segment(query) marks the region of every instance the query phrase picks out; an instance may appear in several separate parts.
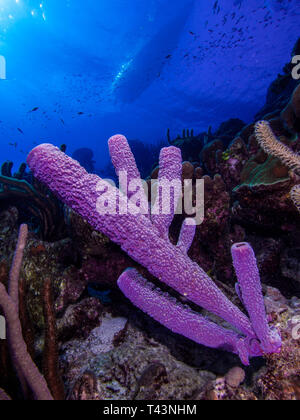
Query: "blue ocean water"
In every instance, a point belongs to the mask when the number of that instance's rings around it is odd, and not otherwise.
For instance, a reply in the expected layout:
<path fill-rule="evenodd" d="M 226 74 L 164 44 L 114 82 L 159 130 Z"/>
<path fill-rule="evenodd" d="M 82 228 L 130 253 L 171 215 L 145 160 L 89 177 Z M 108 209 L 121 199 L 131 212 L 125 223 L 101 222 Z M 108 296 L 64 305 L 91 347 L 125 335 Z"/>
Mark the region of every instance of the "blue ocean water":
<path fill-rule="evenodd" d="M 143 143 L 152 144 L 165 139 L 169 127 L 172 139 L 185 128 L 204 131 L 210 126 L 217 128 L 220 123 L 229 118 L 240 118 L 248 123 L 264 103 L 268 86 L 290 59 L 291 51 L 299 35 L 300 4 L 298 0 L 172 0 L 84 0 L 0 0 L 0 77 L 0 123 L 1 161 L 12 160 L 17 164 L 21 163 L 34 145 L 45 142 L 50 142 L 59 145 L 65 142 L 69 155 L 79 148 L 93 149 L 96 168 L 103 168 L 108 160 L 107 140 L 112 134 L 121 133 L 132 139 L 140 139 Z"/>

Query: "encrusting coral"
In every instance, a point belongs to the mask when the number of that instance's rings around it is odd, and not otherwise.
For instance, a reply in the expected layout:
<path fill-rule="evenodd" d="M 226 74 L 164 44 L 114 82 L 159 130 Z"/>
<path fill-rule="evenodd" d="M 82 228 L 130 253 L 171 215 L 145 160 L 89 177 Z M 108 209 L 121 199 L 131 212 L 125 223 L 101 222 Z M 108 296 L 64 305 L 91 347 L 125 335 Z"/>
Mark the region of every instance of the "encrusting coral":
<path fill-rule="evenodd" d="M 251 320 L 227 299 L 210 278 L 199 266 L 188 258 L 187 253 L 193 239 L 195 226 L 191 219 L 187 219 L 183 224 L 178 245 L 174 246 L 168 238 L 168 233 L 174 214 L 174 205 L 179 197 L 174 193 L 171 199 L 171 211 L 167 214 L 150 214 L 147 199 L 141 195 L 142 183 L 135 161 L 125 137 L 115 136 L 109 140 L 109 147 L 113 164 L 118 175 L 126 171 L 128 181 L 120 179 L 120 191 L 128 191 L 129 182 L 135 180 L 135 187 L 139 192 L 139 203 L 134 212 L 123 212 L 119 210 L 126 208 L 134 194 L 131 190 L 126 196 L 96 175 L 89 174 L 75 161 L 68 157 L 57 148 L 48 144 L 38 146 L 28 155 L 28 163 L 35 176 L 44 183 L 69 206 L 89 222 L 95 229 L 100 231 L 118 244 L 133 259 L 148 269 L 150 273 L 189 300 L 216 314 L 237 328 L 240 334 L 216 325 L 154 290 L 134 271 L 127 271 L 119 278 L 119 286 L 132 300 L 153 317 L 172 329 L 180 325 L 176 331 L 200 343 L 217 348 L 224 348 L 239 355 L 244 364 L 249 364 L 249 358 L 279 351 L 281 341 L 277 332 L 268 326 L 263 303 L 259 278 L 253 251 L 248 244 L 235 245 L 232 250 L 236 264 L 240 287 L 240 295 L 249 312 Z M 161 149 L 159 182 L 181 180 L 182 163 L 180 150 L 174 147 Z M 115 202 L 114 197 L 118 197 L 118 211 L 114 214 L 99 211 L 98 201 L 111 204 Z M 251 288 L 245 283 L 245 276 L 251 276 Z M 162 311 L 162 303 L 167 305 Z M 250 263 L 251 272 L 247 271 Z M 141 293 L 136 295 L 138 288 Z"/>
<path fill-rule="evenodd" d="M 272 130 L 270 124 L 266 121 L 259 121 L 255 127 L 255 134 L 258 141 L 263 150 L 267 153 L 279 159 L 289 168 L 294 171 L 298 174 L 300 174 L 300 156 L 291 150 L 277 139 Z M 290 195 L 296 207 L 300 212 L 300 186 L 296 185 L 291 191 Z"/>

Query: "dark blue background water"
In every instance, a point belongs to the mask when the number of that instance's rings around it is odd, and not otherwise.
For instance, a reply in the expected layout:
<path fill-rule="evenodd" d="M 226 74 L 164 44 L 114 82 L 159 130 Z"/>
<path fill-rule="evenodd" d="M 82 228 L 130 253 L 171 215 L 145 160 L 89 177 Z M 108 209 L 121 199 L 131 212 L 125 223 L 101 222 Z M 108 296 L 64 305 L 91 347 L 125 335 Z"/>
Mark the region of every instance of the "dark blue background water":
<path fill-rule="evenodd" d="M 96 166 L 102 167 L 107 159 L 107 138 L 117 133 L 149 143 L 165 138 L 167 128 L 171 128 L 171 136 L 175 137 L 184 128 L 194 128 L 195 132 L 206 130 L 211 124 L 214 128 L 229 117 L 239 117 L 248 122 L 264 103 L 268 86 L 290 59 L 291 50 L 299 34 L 300 10 L 299 0 L 221 0 L 215 1 L 203 0 L 0 0 L 0 54 L 6 58 L 6 80 L 0 80 L 0 121 L 1 162 L 9 158 L 17 163 L 25 159 L 28 151 L 37 143 L 50 142 L 59 145 L 66 142 L 70 154 L 79 147 L 91 147 L 95 152 Z"/>

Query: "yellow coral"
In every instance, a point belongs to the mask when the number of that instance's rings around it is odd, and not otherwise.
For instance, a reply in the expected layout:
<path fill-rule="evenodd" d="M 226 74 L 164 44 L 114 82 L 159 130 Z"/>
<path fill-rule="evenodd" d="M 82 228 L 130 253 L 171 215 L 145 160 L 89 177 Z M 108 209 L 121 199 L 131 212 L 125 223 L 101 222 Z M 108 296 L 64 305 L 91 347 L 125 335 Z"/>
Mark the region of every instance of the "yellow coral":
<path fill-rule="evenodd" d="M 300 172 L 300 156 L 292 151 L 285 145 L 279 141 L 278 141 L 271 128 L 270 124 L 266 121 L 259 121 L 255 127 L 255 134 L 258 142 L 265 152 L 273 156 L 278 158 L 287 166 L 291 169 Z"/>

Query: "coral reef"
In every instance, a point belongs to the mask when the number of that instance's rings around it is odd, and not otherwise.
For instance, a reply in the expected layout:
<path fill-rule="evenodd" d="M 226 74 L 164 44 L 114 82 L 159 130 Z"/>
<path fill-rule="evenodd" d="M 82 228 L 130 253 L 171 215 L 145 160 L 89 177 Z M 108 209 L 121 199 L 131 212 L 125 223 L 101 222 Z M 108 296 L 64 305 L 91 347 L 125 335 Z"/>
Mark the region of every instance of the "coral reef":
<path fill-rule="evenodd" d="M 184 223 L 189 214 L 151 218 L 148 212 L 147 220 L 134 237 L 139 253 L 132 252 L 131 232 L 128 236 L 128 220 L 123 216 L 118 227 L 121 238 L 117 245 L 110 238 L 115 225 L 111 222 L 105 233 L 98 232 L 99 227 L 86 222 L 86 217 L 93 216 L 88 209 L 83 216 L 64 205 L 22 165 L 16 174 L 12 174 L 12 162 L 2 165 L 0 183 L 0 279 L 1 297 L 8 302 L 21 350 L 28 354 L 16 365 L 13 342 L 0 340 L 0 400 L 48 398 L 75 400 L 146 400 L 299 400 L 300 352 L 299 330 L 300 308 L 300 180 L 298 171 L 300 146 L 299 133 L 299 82 L 291 79 L 291 65 L 287 65 L 269 89 L 266 104 L 249 125 L 235 119 L 224 122 L 214 133 L 210 127 L 204 134 L 187 129 L 173 141 L 168 129 L 168 143 L 180 149 L 184 162 L 180 161 L 175 153 L 158 162 L 158 147 L 147 148 L 139 141 L 130 142 L 148 185 L 170 171 L 183 181 L 191 178 L 193 199 L 197 180 L 204 180 L 205 208 L 203 223 L 188 230 Z M 187 338 L 203 333 L 198 341 L 207 344 L 212 330 L 221 332 L 213 335 L 211 345 L 217 347 L 217 337 L 237 337 L 231 323 L 196 305 L 186 296 L 187 286 L 195 278 L 188 274 L 178 293 L 173 287 L 177 280 L 178 265 L 184 271 L 188 257 L 205 279 L 209 276 L 238 316 L 243 315 L 254 334 L 253 324 L 263 343 L 265 334 L 259 330 L 267 328 L 264 306 L 269 326 L 280 331 L 282 346 L 280 354 L 266 354 L 252 359 L 250 366 L 244 366 L 236 354 L 220 348 L 208 348 Z M 231 253 L 232 244 L 250 242 L 254 251 L 245 264 L 252 260 L 252 275 L 242 279 L 236 259 L 233 267 Z M 132 161 L 126 143 L 119 147 L 111 141 L 112 155 L 118 172 L 127 168 L 122 159 Z M 30 230 L 22 258 L 15 251 L 20 223 L 28 223 Z M 167 268 L 172 265 L 174 282 L 169 286 L 159 281 Z M 258 266 L 264 300 L 259 286 L 253 300 L 253 286 L 249 297 L 247 288 L 258 275 Z M 29 383 L 33 371 L 44 385 L 36 391 Z M 100 174 L 117 181 L 112 165 Z M 153 259 L 143 268 L 145 247 Z M 153 269 L 162 252 L 163 256 L 160 271 Z M 76 185 L 81 189 L 87 179 L 78 177 Z M 244 287 L 234 286 L 236 279 L 235 271 Z M 169 259 L 163 254 L 168 238 L 170 242 L 165 252 L 171 254 Z M 131 177 L 139 176 L 137 169 L 132 166 Z M 193 323 L 202 329 L 186 328 Z M 252 305 L 259 301 L 260 312 Z M 205 327 L 212 326 L 208 333 L 204 335 Z M 195 287 L 202 293 L 200 281 Z M 85 197 L 74 196 L 73 202 Z M 153 225 L 159 233 L 153 236 Z M 175 318 L 184 323 L 172 323 Z M 24 360 L 29 370 L 22 368 Z M 125 295 L 141 308 L 134 306 Z M 247 305 L 248 315 L 243 314 Z M 90 155 L 89 164 L 94 164 Z M 129 267 L 135 271 L 124 271 Z"/>
<path fill-rule="evenodd" d="M 287 299 L 274 289 L 267 287 L 265 299 L 267 312 L 275 324 L 283 331 L 290 325 L 286 333 L 282 333 L 283 349 L 287 348 L 288 358 L 277 357 L 268 361 L 266 365 L 258 364 L 246 369 L 246 380 L 237 388 L 233 388 L 225 382 L 221 396 L 219 392 L 215 393 L 215 381 L 224 383 L 219 378 L 225 378 L 230 369 L 238 366 L 238 360 L 235 356 L 216 350 L 208 349 L 170 332 L 127 303 L 124 298 L 114 292 L 112 304 L 104 306 L 96 299 L 85 297 L 83 285 L 82 291 L 72 295 L 74 304 L 66 304 L 64 308 L 56 312 L 60 353 L 60 364 L 63 374 L 68 399 L 186 399 L 296 399 L 298 367 L 297 354 L 299 347 L 291 335 L 291 328 L 298 326 L 295 322 L 300 313 L 299 298 Z M 104 320 L 103 328 L 108 325 L 109 319 L 120 318 L 127 320 L 125 326 L 111 337 L 112 343 L 108 352 L 105 347 L 91 352 L 90 343 L 100 344 L 92 330 L 99 328 Z M 55 274 L 63 285 L 67 279 L 74 289 L 80 280 L 80 269 L 74 266 L 72 270 L 65 270 L 64 276 Z M 31 261 L 32 267 L 25 275 L 29 279 L 34 265 L 39 271 L 40 284 L 43 284 L 42 278 L 47 274 L 48 268 L 43 269 L 36 258 L 26 251 L 25 256 L 25 267 Z M 16 236 L 16 218 L 6 219 L 1 215 L 0 232 L 9 229 L 11 239 Z M 53 270 L 63 271 L 60 259 L 52 259 Z M 61 246 L 58 242 L 51 252 L 61 253 Z M 9 255 L 13 249 L 7 248 L 2 255 Z M 227 288 L 226 292 L 233 296 L 235 291 Z M 292 371 L 288 364 L 289 360 L 294 360 Z M 70 261 L 64 260 L 64 267 L 70 266 Z M 27 248 L 31 248 L 33 238 L 29 238 L 29 243 Z M 36 338 L 38 349 L 43 346 Z"/>
<path fill-rule="evenodd" d="M 204 153 L 204 149 L 211 148 L 223 151 L 241 130 L 245 127 L 245 123 L 238 119 L 229 119 L 229 120 L 221 124 L 217 130 L 213 134 L 211 127 L 205 132 L 195 135 L 193 130 L 183 130 L 182 136 L 178 135 L 173 141 L 170 136 L 170 130 L 168 130 L 167 135 L 168 143 L 180 149 L 182 154 L 182 160 L 192 162 L 190 163 L 196 164 L 201 160 L 205 162 L 205 156 L 202 154 L 209 155 L 209 153 Z"/>
<path fill-rule="evenodd" d="M 266 364 L 261 364 L 243 369 L 237 363 L 237 359 L 230 355 L 216 350 L 208 350 L 175 334 L 169 333 L 158 323 L 154 323 L 141 312 L 128 305 L 124 300 L 117 300 L 111 307 L 103 308 L 98 314 L 98 325 L 103 326 L 101 330 L 95 326 L 85 339 L 73 338 L 62 344 L 61 349 L 65 380 L 70 399 L 84 399 L 86 382 L 94 384 L 92 388 L 98 391 L 91 394 L 90 399 L 185 399 L 296 399 L 296 379 L 299 374 L 299 341 L 293 339 L 290 330 L 283 333 L 283 352 L 289 352 L 288 358 L 279 356 L 267 358 Z M 276 289 L 268 288 L 266 292 L 265 303 L 268 315 L 272 317 L 274 323 L 284 332 L 289 324 L 289 329 L 296 326 L 294 322 L 299 314 L 299 299 L 286 300 Z M 214 390 L 215 382 L 220 383 L 224 377 L 224 384 L 222 394 Z M 111 323 L 120 327 L 112 330 L 108 337 L 109 330 L 103 328 Z M 232 376 L 231 369 L 238 370 L 238 378 Z M 285 386 L 279 379 L 285 377 Z M 79 395 L 77 390 L 83 387 L 82 391 Z M 242 383 L 243 371 L 246 378 Z M 276 382 L 279 391 L 273 386 Z M 271 378 L 274 371 L 276 377 Z M 291 364 L 292 359 L 295 363 Z"/>
<path fill-rule="evenodd" d="M 182 136 L 178 135 L 175 140 L 171 140 L 170 135 L 170 131 L 168 130 L 167 136 L 169 144 L 176 147 L 180 149 L 182 154 L 182 158 L 184 161 L 197 162 L 199 161 L 199 154 L 203 146 L 211 137 L 211 133 L 202 133 L 198 135 L 194 136 L 194 130 L 183 130 Z"/>
<path fill-rule="evenodd" d="M 300 303 L 299 299 L 294 298 L 289 301 L 281 295 L 277 289 L 271 288 L 267 288 L 265 299 L 266 310 L 269 315 L 280 328 L 282 332 L 283 345 L 282 350 L 280 355 L 271 355 L 267 356 L 266 365 L 253 374 L 250 380 L 247 371 L 242 372 L 240 368 L 236 367 L 218 378 L 208 383 L 205 390 L 199 395 L 198 399 L 213 400 L 299 400 L 300 347 L 299 326 L 299 321 Z M 246 379 L 242 385 L 242 379 L 246 377 Z"/>
<path fill-rule="evenodd" d="M 276 157 L 287 167 L 295 171 L 299 176 L 300 172 L 300 160 L 299 155 L 293 152 L 286 146 L 278 141 L 274 135 L 268 123 L 264 121 L 262 121 L 256 124 L 256 136 L 260 145 L 264 150 L 266 152 Z M 299 188 L 299 184 L 291 189 L 291 197 L 297 208 L 300 208 L 300 203 L 298 194 Z"/>
<path fill-rule="evenodd" d="M 51 192 L 35 179 L 25 172 L 26 165 L 22 164 L 19 170 L 16 174 L 12 175 L 12 162 L 7 162 L 1 166 L 0 181 L 0 205 L 2 209 L 8 206 L 14 206 L 18 208 L 19 214 L 19 219 L 20 223 L 29 223 L 32 229 L 36 229 L 39 233 L 42 239 L 49 240 L 56 239 L 60 237 L 64 237 L 66 233 L 62 204 L 55 198 Z"/>
<path fill-rule="evenodd" d="M 241 120 L 237 118 L 232 118 L 220 124 L 219 128 L 217 130 L 214 134 L 214 137 L 219 139 L 224 143 L 225 147 L 229 145 L 229 144 L 245 126 L 246 124 Z"/>

